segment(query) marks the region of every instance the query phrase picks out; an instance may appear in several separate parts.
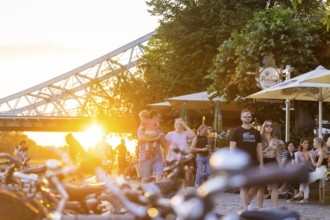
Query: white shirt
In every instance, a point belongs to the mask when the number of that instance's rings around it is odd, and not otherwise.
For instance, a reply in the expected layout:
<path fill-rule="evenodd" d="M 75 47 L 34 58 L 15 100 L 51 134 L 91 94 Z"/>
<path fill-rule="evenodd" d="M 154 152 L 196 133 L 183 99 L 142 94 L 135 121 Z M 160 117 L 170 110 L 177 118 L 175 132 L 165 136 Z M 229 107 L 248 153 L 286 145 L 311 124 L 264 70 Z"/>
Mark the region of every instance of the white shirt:
<path fill-rule="evenodd" d="M 187 136 L 188 132 L 186 131 L 179 133 L 175 131 L 172 131 L 166 134 L 165 140 L 169 143 L 170 148 L 167 156 L 167 160 L 172 161 L 170 160 L 174 160 L 177 158 L 177 154 L 174 152 L 173 151 L 174 148 L 178 148 L 179 150 L 183 152 L 187 152 L 188 148 L 187 147 Z"/>

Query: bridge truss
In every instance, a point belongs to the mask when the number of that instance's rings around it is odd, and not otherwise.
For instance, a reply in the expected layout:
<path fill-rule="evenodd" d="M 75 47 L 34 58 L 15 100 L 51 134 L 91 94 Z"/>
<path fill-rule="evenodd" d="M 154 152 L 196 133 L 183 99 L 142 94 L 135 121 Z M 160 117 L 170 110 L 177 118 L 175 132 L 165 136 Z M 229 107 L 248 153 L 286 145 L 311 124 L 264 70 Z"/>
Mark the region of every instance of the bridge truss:
<path fill-rule="evenodd" d="M 89 109 L 90 102 L 97 106 L 97 103 L 102 103 L 102 99 L 109 99 L 114 95 L 111 89 L 113 85 L 117 83 L 119 79 L 118 76 L 127 76 L 134 73 L 136 69 L 138 59 L 144 55 L 144 48 L 147 42 L 157 32 L 152 32 L 109 53 L 77 68 L 45 82 L 4 98 L 0 99 L 0 117 L 12 116 L 21 117 L 81 117 L 91 116 L 92 112 Z"/>

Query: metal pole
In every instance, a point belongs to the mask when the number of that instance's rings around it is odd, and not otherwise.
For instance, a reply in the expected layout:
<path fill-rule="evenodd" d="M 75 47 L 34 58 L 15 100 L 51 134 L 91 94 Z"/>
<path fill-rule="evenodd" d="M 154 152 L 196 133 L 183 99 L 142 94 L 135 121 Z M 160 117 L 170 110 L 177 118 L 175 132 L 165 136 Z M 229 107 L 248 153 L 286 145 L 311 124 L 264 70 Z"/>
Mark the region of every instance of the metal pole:
<path fill-rule="evenodd" d="M 285 102 L 286 104 L 286 123 L 285 136 L 285 140 L 287 143 L 290 139 L 290 100 L 287 99 Z"/>
<path fill-rule="evenodd" d="M 318 118 L 319 122 L 318 137 L 321 138 L 322 138 L 322 117 L 323 119 L 322 112 L 322 102 L 320 99 L 319 104 L 319 120 Z"/>
<path fill-rule="evenodd" d="M 285 136 L 285 140 L 286 142 L 290 140 L 290 101 L 288 98 L 285 102 L 286 106 L 286 121 Z M 284 71 L 285 73 L 286 81 L 290 79 L 291 77 L 291 66 L 289 65 L 287 65 L 285 71 Z"/>

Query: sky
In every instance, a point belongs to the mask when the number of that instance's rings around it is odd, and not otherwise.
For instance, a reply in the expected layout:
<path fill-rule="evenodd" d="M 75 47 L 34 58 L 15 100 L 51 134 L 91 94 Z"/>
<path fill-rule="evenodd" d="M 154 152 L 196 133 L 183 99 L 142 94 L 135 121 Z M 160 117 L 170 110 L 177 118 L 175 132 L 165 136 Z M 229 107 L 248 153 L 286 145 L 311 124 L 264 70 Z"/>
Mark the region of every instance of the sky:
<path fill-rule="evenodd" d="M 0 98 L 19 92 L 69 71 L 101 56 L 155 30 L 158 25 L 158 18 L 151 16 L 147 11 L 148 7 L 143 0 L 37 0 L 0 0 Z M 47 139 L 41 140 L 36 143 L 43 145 Z"/>

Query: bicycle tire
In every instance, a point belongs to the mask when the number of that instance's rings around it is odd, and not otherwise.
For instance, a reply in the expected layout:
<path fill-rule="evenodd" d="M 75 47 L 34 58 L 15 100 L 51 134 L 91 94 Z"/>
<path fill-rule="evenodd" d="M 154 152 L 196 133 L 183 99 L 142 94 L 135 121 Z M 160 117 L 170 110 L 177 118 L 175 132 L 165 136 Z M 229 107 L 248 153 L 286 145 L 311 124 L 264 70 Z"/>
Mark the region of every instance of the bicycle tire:
<path fill-rule="evenodd" d="M 19 192 L 15 192 L 10 190 L 7 188 L 0 188 L 0 219 L 3 220 L 40 220 L 44 218 L 45 216 L 43 208 L 37 204 L 37 203 L 32 200 L 25 197 L 23 193 Z"/>

